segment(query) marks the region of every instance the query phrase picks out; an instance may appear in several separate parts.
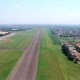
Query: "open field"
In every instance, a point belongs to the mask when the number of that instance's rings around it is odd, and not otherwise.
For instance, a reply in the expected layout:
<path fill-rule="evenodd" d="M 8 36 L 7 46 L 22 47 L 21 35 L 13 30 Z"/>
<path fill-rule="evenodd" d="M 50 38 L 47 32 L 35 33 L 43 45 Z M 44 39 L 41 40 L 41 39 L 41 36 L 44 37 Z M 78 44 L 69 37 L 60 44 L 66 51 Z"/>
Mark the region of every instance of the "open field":
<path fill-rule="evenodd" d="M 34 35 L 36 31 L 24 31 L 22 32 L 23 31 L 19 32 L 15 35 L 17 36 L 13 36 L 9 38 L 8 38 L 4 41 L 0 42 L 0 48 L 22 48 L 22 49 L 26 48 L 28 44 L 32 39 L 32 38 Z"/>
<path fill-rule="evenodd" d="M 55 35 L 51 34 L 49 30 L 45 29 L 47 30 L 43 29 L 42 32 L 41 40 L 40 51 L 39 59 L 38 68 L 37 76 L 37 80 L 80 80 L 80 65 L 78 64 L 73 63 L 73 62 L 68 60 L 65 55 L 61 52 L 61 47 L 58 39 Z"/>
<path fill-rule="evenodd" d="M 14 66 L 24 51 L 32 40 L 36 32 L 37 31 L 32 30 L 31 31 L 27 31 L 19 32 L 17 34 L 13 36 L 8 38 L 2 42 L 0 42 L 0 80 L 5 80 L 6 76 L 7 77 Z"/>
<path fill-rule="evenodd" d="M 19 61 L 16 65 L 11 73 L 7 79 L 8 80 L 36 80 L 37 67 L 38 61 L 39 50 L 40 36 L 40 31 L 38 31 L 36 35 L 28 47 L 25 51 L 25 52 L 22 57 L 21 57 Z"/>
<path fill-rule="evenodd" d="M 8 75 L 11 70 L 20 56 L 21 55 L 23 51 L 21 50 L 0 50 L 0 80 L 4 80 Z"/>
<path fill-rule="evenodd" d="M 80 41 L 80 37 L 61 37 L 61 40 L 64 42 L 68 42 L 73 45 Z"/>
<path fill-rule="evenodd" d="M 61 49 L 61 45 L 58 37 L 54 34 L 52 34 L 48 28 L 43 28 L 41 31 L 41 39 L 39 33 L 39 31 L 37 34 L 37 30 L 23 31 L 19 32 L 15 35 L 11 37 L 10 37 L 5 40 L 1 42 L 0 43 L 0 80 L 5 80 L 6 77 L 9 80 L 40 80 L 80 80 L 80 65 L 78 64 L 76 64 L 66 58 L 66 56 L 62 53 Z M 39 42 L 40 44 L 40 52 L 39 49 Z M 39 62 L 38 59 L 38 53 L 39 55 Z M 37 69 L 37 65 L 38 63 L 38 67 Z M 24 53 L 24 54 L 21 53 L 25 52 Z M 36 76 L 37 73 L 37 78 Z M 39 54 L 38 52 L 39 50 Z M 15 65 L 16 63 L 16 67 Z M 9 74 L 9 78 L 8 76 Z"/>

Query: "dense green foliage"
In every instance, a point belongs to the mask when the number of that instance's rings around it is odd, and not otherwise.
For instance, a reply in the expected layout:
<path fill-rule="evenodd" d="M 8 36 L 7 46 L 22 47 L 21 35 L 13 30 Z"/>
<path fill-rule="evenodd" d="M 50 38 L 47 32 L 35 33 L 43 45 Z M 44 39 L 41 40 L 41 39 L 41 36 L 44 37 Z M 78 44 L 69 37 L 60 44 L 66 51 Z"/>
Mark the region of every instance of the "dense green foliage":
<path fill-rule="evenodd" d="M 80 48 L 77 46 L 75 46 L 76 50 L 80 53 Z"/>

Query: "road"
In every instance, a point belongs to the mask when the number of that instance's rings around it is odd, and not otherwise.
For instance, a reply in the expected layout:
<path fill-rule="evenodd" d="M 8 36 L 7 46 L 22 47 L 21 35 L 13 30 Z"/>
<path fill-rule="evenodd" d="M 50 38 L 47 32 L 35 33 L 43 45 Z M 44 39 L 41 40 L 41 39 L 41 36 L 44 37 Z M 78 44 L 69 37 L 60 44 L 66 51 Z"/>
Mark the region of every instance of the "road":
<path fill-rule="evenodd" d="M 13 33 L 8 34 L 4 36 L 0 37 L 0 41 L 3 41 L 8 38 L 17 34 L 17 32 L 13 32 Z"/>
<path fill-rule="evenodd" d="M 40 39 L 40 31 L 38 31 L 35 36 L 34 38 L 28 47 L 25 51 L 23 55 L 21 57 L 12 71 L 6 80 L 36 80 L 37 71 L 38 65 L 38 59 L 39 53 Z"/>

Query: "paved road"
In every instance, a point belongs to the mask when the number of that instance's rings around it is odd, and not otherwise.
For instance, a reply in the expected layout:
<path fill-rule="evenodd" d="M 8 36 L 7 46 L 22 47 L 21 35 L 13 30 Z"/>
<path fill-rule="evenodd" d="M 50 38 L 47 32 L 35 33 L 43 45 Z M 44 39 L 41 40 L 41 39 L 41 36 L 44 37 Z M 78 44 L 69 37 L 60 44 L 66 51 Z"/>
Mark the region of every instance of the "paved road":
<path fill-rule="evenodd" d="M 40 31 L 38 31 L 36 35 L 28 47 L 25 51 L 24 53 L 16 65 L 7 79 L 8 80 L 36 80 L 37 69 L 38 63 L 39 50 L 40 42 Z"/>

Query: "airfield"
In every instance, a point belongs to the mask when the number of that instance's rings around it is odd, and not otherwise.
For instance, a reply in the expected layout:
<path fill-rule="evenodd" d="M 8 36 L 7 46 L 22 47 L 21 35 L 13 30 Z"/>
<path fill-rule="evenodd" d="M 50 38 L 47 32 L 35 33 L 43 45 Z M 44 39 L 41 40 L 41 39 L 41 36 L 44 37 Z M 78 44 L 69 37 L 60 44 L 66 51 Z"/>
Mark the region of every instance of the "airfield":
<path fill-rule="evenodd" d="M 66 56 L 62 53 L 61 48 L 61 44 L 59 39 L 56 35 L 51 33 L 51 29 L 49 28 L 40 28 L 36 29 L 37 28 L 25 31 L 18 31 L 14 33 L 11 33 L 11 34 L 4 37 L 4 40 L 0 41 L 0 80 L 79 80 L 80 78 L 80 65 L 78 64 L 76 64 L 66 58 Z"/>

